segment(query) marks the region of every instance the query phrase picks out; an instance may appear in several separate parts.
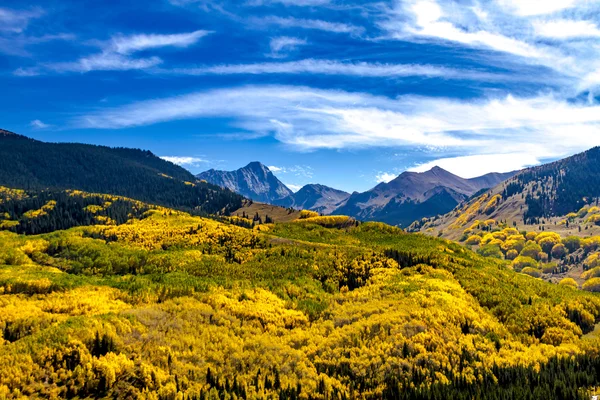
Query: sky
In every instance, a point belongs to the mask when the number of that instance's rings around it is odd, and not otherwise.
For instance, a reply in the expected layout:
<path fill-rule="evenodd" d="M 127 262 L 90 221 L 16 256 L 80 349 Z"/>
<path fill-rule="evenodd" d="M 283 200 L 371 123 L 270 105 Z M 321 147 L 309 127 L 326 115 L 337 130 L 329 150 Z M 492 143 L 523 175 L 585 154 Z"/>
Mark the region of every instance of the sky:
<path fill-rule="evenodd" d="M 585 0 L 208 0 L 52 0 L 26 1 L 3 0 L 0 4 L 0 128 L 48 142 L 76 142 L 147 149 L 196 173 L 212 168 L 232 171 L 254 160 L 264 163 L 293 191 L 308 183 L 320 183 L 350 192 L 366 190 L 407 170 L 422 172 L 437 165 L 467 179 L 490 172 L 506 172 L 566 157 L 600 144 L 600 2 Z"/>

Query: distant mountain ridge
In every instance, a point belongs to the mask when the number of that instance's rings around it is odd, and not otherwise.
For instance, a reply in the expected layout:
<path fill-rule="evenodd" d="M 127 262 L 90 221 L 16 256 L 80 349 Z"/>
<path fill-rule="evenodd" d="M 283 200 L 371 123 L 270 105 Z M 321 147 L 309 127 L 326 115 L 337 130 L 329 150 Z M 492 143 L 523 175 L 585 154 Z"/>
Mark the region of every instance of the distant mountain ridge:
<path fill-rule="evenodd" d="M 154 204 L 180 209 L 210 213 L 227 213 L 240 207 L 243 202 L 242 196 L 210 184 L 196 182 L 196 178 L 188 171 L 181 167 L 157 157 L 152 152 L 137 149 L 119 148 L 73 143 L 46 143 L 4 130 L 0 130 L 0 186 L 30 190 L 51 189 L 76 189 L 88 192 L 119 195 Z"/>
<path fill-rule="evenodd" d="M 278 179 L 266 166 L 259 162 L 252 162 L 245 166 L 234 171 L 224 171 L 212 169 L 198 174 L 196 178 L 230 190 L 256 201 L 272 204 L 285 198 L 290 196 L 294 193 Z"/>
<path fill-rule="evenodd" d="M 263 164 L 259 162 L 253 162 L 235 171 L 221 171 L 212 169 L 199 174 L 195 177 L 201 180 L 229 189 L 255 201 L 286 207 L 311 210 L 326 214 L 331 212 L 344 200 L 348 197 L 348 193 L 319 184 L 308 184 L 295 193 L 284 184 Z"/>
<path fill-rule="evenodd" d="M 395 225 L 407 226 L 414 221 L 422 218 L 440 214 L 445 214 L 477 192 L 485 188 L 493 187 L 500 182 L 513 176 L 516 172 L 502 173 L 492 173 L 476 178 L 464 179 L 437 166 L 428 171 L 420 173 L 406 171 L 388 183 L 381 183 L 369 191 L 361 193 L 354 193 L 338 208 L 332 213 L 349 215 L 362 220 L 376 220 Z"/>
<path fill-rule="evenodd" d="M 519 229 L 532 229 L 526 226 L 537 225 L 540 230 L 545 224 L 547 229 L 556 230 L 567 235 L 590 234 L 599 230 L 597 223 L 600 219 L 591 214 L 582 220 L 572 214 L 587 215 L 582 209 L 598 204 L 600 197 L 600 146 L 555 162 L 525 169 L 506 181 L 475 197 L 460 207 L 440 217 L 414 224 L 410 229 L 430 232 L 454 239 L 460 238 L 469 227 L 477 221 L 491 220 L 504 222 Z"/>
<path fill-rule="evenodd" d="M 394 225 L 408 226 L 414 221 L 422 218 L 446 213 L 481 190 L 490 188 L 512 176 L 516 173 L 492 173 L 469 179 L 462 178 L 436 166 L 429 171 L 421 173 L 406 171 L 388 183 L 380 183 L 371 190 L 361 193 L 355 192 L 351 194 L 319 184 L 308 184 L 295 193 L 288 188 L 264 165 L 259 162 L 251 162 L 246 166 L 234 171 L 220 171 L 212 169 L 197 175 L 197 178 L 239 193 L 253 200 L 279 206 L 311 210 L 324 214 L 347 215 L 362 220 L 373 220 L 385 222 Z"/>
<path fill-rule="evenodd" d="M 305 209 L 315 211 L 324 214 L 330 214 L 343 202 L 351 195 L 344 191 L 338 190 L 324 185 L 316 184 L 309 184 L 304 186 L 297 192 L 286 198 L 281 200 L 278 204 L 287 207 L 292 207 L 296 209 Z"/>

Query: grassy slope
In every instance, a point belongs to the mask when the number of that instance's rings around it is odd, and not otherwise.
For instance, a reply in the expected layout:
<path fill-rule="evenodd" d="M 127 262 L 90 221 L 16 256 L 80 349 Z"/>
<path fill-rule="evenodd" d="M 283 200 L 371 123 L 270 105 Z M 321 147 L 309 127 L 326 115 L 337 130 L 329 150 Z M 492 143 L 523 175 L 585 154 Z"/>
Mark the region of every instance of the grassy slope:
<path fill-rule="evenodd" d="M 258 212 L 258 214 L 264 222 L 267 215 L 275 222 L 281 223 L 282 222 L 290 222 L 300 217 L 300 211 L 289 211 L 285 208 L 257 202 L 246 202 L 242 207 L 232 212 L 231 215 L 241 217 L 244 212 L 251 220 Z"/>
<path fill-rule="evenodd" d="M 552 356 L 578 354 L 599 344 L 580 337 L 597 322 L 600 311 L 599 296 L 551 284 L 508 270 L 503 262 L 483 258 L 453 243 L 406 233 L 383 224 L 370 223 L 347 229 L 329 229 L 306 221 L 269 225 L 266 232 L 253 231 L 165 209 L 156 209 L 144 219 L 117 226 L 81 227 L 39 236 L 22 236 L 0 231 L 0 300 L 3 310 L 0 321 L 5 340 L 0 353 L 0 396 L 149 396 L 153 392 L 170 399 L 178 392 L 193 396 L 235 381 L 251 399 L 301 385 L 301 392 L 323 398 L 324 393 L 380 397 L 391 375 L 417 385 L 449 382 L 458 377 L 473 383 L 494 365 L 543 364 Z M 568 317 L 575 310 L 580 317 L 575 325 Z M 206 380 L 208 368 L 220 382 Z"/>

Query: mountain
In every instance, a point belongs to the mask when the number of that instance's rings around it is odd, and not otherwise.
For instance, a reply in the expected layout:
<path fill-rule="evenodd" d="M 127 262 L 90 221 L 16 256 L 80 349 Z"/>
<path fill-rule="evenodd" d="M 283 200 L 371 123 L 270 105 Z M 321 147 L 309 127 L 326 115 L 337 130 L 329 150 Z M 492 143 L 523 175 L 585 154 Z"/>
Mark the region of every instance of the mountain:
<path fill-rule="evenodd" d="M 335 210 L 340 204 L 350 196 L 349 193 L 326 186 L 318 184 L 308 184 L 303 187 L 297 192 L 288 197 L 277 202 L 277 204 L 287 207 L 292 207 L 296 209 L 303 209 L 315 211 L 324 214 L 329 214 Z"/>
<path fill-rule="evenodd" d="M 349 215 L 362 220 L 376 220 L 395 225 L 407 226 L 412 222 L 421 218 L 446 213 L 482 189 L 492 187 L 504 180 L 514 175 L 514 172 L 501 174 L 494 173 L 471 179 L 465 179 L 455 175 L 439 167 L 435 167 L 428 171 L 421 173 L 407 171 L 388 183 L 381 183 L 369 191 L 362 193 L 354 193 L 338 208 L 332 213 L 337 214 Z"/>
<path fill-rule="evenodd" d="M 251 162 L 246 166 L 234 171 L 223 171 L 212 169 L 196 175 L 197 179 L 204 180 L 210 183 L 230 190 L 256 201 L 272 204 L 285 198 L 290 196 L 294 193 L 287 187 L 264 165 L 259 162 Z"/>
<path fill-rule="evenodd" d="M 207 183 L 196 182 L 196 178 L 187 170 L 164 160 L 147 151 L 137 149 L 119 148 L 73 143 L 47 143 L 35 140 L 4 130 L 0 130 L 0 186 L 32 190 L 47 189 L 76 189 L 89 192 L 119 195 L 146 202 L 175 208 L 207 213 L 227 213 L 239 208 L 243 202 L 243 197 Z"/>
<path fill-rule="evenodd" d="M 538 230 L 553 230 L 564 236 L 571 235 L 600 233 L 600 228 L 596 224 L 596 220 L 600 221 L 600 215 L 596 218 L 596 209 L 591 207 L 597 205 L 600 197 L 600 148 L 596 147 L 585 152 L 547 164 L 523 170 L 508 180 L 473 198 L 448 214 L 414 224 L 410 230 L 420 230 L 442 235 L 452 239 L 460 238 L 468 228 L 476 222 L 488 220 L 501 221 L 522 230 L 532 230 L 531 225 L 535 225 Z"/>

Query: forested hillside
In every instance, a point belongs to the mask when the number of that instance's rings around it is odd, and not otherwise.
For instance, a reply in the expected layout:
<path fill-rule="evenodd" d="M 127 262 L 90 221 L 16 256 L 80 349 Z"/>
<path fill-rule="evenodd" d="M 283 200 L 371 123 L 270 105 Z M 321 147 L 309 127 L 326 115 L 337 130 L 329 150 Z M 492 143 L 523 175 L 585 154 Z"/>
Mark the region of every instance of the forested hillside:
<path fill-rule="evenodd" d="M 112 194 L 170 207 L 206 213 L 227 213 L 240 207 L 243 200 L 241 196 L 204 182 L 197 182 L 195 177 L 185 169 L 161 159 L 150 152 L 142 150 L 66 143 L 44 143 L 5 131 L 0 131 L 0 186 L 22 189 L 76 189 L 90 192 Z"/>
<path fill-rule="evenodd" d="M 554 231 L 565 237 L 572 235 L 577 236 L 587 236 L 600 235 L 600 218 L 595 211 L 600 197 L 600 148 L 595 148 L 568 158 L 551 163 L 526 169 L 492 189 L 460 205 L 449 213 L 420 220 L 411 226 L 409 230 L 430 233 L 454 239 L 460 238 L 469 226 L 488 220 L 500 221 L 519 230 L 547 230 Z"/>
<path fill-rule="evenodd" d="M 165 399 L 268 398 L 297 399 L 553 399 L 589 399 L 600 379 L 600 343 L 595 330 L 600 319 L 600 297 L 595 293 L 578 290 L 568 285 L 555 285 L 512 270 L 506 261 L 483 257 L 455 243 L 405 232 L 381 223 L 360 223 L 344 216 L 321 217 L 306 211 L 291 222 L 259 225 L 250 230 L 236 225 L 240 217 L 221 218 L 221 222 L 150 205 L 138 209 L 126 223 L 84 226 L 38 235 L 19 235 L 9 231 L 0 232 L 0 333 L 0 398 L 43 398 L 92 397 Z"/>

